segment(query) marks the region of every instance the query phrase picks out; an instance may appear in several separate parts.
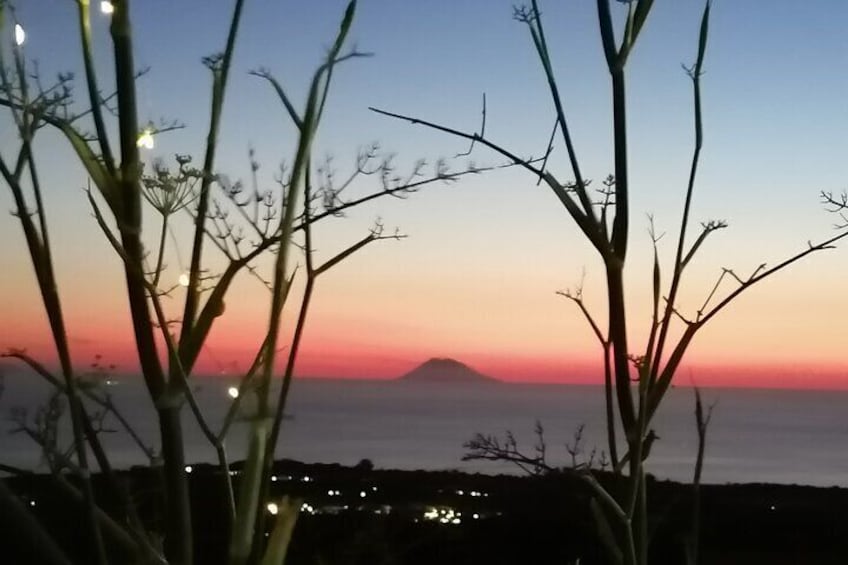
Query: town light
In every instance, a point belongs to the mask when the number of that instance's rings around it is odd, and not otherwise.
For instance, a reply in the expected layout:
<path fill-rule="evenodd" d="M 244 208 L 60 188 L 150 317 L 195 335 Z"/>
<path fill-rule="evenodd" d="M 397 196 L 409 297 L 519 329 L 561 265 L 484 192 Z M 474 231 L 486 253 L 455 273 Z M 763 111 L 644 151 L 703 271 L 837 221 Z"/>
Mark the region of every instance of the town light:
<path fill-rule="evenodd" d="M 275 503 L 268 503 L 266 507 L 268 512 L 273 515 L 277 515 L 279 510 L 278 505 Z"/>
<path fill-rule="evenodd" d="M 139 136 L 137 142 L 138 147 L 150 150 L 153 149 L 155 144 L 152 132 L 150 129 L 145 129 Z"/>
<path fill-rule="evenodd" d="M 230 397 L 234 399 L 238 398 L 239 394 L 239 390 L 236 386 L 232 386 L 228 388 L 227 392 Z"/>
<path fill-rule="evenodd" d="M 14 26 L 14 37 L 16 45 L 19 46 L 23 45 L 26 39 L 26 35 L 25 31 L 21 25 L 16 23 Z"/>
<path fill-rule="evenodd" d="M 114 11 L 114 6 L 111 1 L 104 0 L 100 2 L 100 9 L 103 14 L 111 15 Z"/>

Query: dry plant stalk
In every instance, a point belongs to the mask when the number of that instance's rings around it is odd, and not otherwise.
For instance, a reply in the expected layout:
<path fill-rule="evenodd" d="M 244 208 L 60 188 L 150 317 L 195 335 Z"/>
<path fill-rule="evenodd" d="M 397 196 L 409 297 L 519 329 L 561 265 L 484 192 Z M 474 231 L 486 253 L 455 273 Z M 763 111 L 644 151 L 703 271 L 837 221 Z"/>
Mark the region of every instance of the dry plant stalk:
<path fill-rule="evenodd" d="M 582 171 L 568 125 L 564 94 L 557 81 L 537 0 L 514 10 L 514 18 L 526 25 L 537 53 L 552 100 L 556 119 L 555 133 L 561 136 L 573 180 L 563 183 L 545 168 L 551 153 L 553 135 L 540 167 L 485 136 L 483 128 L 473 133 L 413 116 L 372 108 L 377 113 L 459 137 L 491 150 L 530 172 L 533 178 L 548 185 L 600 258 L 606 275 L 608 321 L 604 332 L 582 303 L 582 289 L 561 292 L 579 306 L 603 348 L 607 401 L 608 447 L 615 471 L 627 482 L 627 493 L 618 500 L 605 491 L 589 473 L 581 473 L 596 496 L 599 537 L 614 540 L 613 560 L 628 565 L 645 565 L 648 561 L 648 516 L 644 462 L 654 435 L 650 425 L 695 334 L 742 293 L 761 281 L 813 253 L 827 249 L 848 235 L 846 229 L 822 242 L 814 244 L 771 267 L 761 266 L 745 278 L 724 267 L 703 304 L 691 318 L 682 314 L 677 300 L 686 267 L 710 234 L 727 226 L 721 219 L 702 222 L 699 234 L 690 240 L 691 210 L 703 140 L 700 84 L 706 50 L 711 4 L 706 0 L 701 19 L 695 63 L 685 70 L 693 84 L 694 146 L 669 287 L 664 292 L 656 244 L 659 238 L 651 231 L 654 243 L 652 320 L 644 348 L 637 354 L 628 340 L 624 277 L 630 230 L 630 195 L 625 85 L 625 67 L 653 7 L 653 0 L 621 0 L 624 26 L 617 35 L 610 0 L 596 0 L 600 36 L 611 83 L 613 125 L 614 173 L 606 179 L 598 201 Z M 507 459 L 536 470 L 539 458 L 522 456 L 508 439 L 505 445 L 492 444 L 490 436 L 478 436 L 472 441 L 470 457 Z M 619 459 L 615 438 L 620 425 L 628 452 Z M 682 322 L 683 332 L 676 342 L 671 338 L 671 327 Z M 732 280 L 736 285 L 722 295 L 718 291 L 721 284 Z M 615 425 L 614 411 L 618 414 L 619 425 Z"/>
<path fill-rule="evenodd" d="M 215 167 L 222 111 L 245 0 L 234 0 L 224 50 L 203 60 L 212 77 L 212 95 L 205 153 L 200 168 L 193 168 L 191 156 L 177 154 L 175 170 L 159 160 L 146 172 L 139 150 L 140 140 L 181 126 L 173 121 L 142 127 L 137 116 L 136 82 L 145 72 L 135 70 L 129 0 L 114 1 L 109 34 L 115 65 L 115 91 L 105 95 L 96 69 L 89 0 L 76 0 L 87 100 L 82 111 L 76 108 L 70 75 L 61 75 L 56 83 L 45 88 L 36 72 L 26 68 L 23 46 L 14 46 L 11 69 L 0 59 L 0 103 L 13 117 L 22 142 L 16 159 L 8 163 L 0 156 L 0 173 L 12 192 L 62 368 L 60 378 L 21 349 L 10 349 L 2 355 L 21 360 L 70 402 L 75 450 L 67 452 L 50 439 L 58 417 L 41 433 L 22 418 L 21 429 L 39 443 L 57 479 L 69 494 L 85 501 L 93 555 L 99 564 L 109 561 L 102 538 L 117 542 L 133 559 L 145 562 L 194 563 L 194 541 L 180 413 L 187 404 L 207 440 L 216 450 L 229 509 L 219 519 L 231 527 L 230 563 L 284 557 L 291 529 L 276 529 L 270 546 L 263 534 L 269 477 L 299 345 L 316 279 L 373 242 L 404 238 L 377 221 L 365 235 L 318 265 L 314 259 L 312 226 L 385 196 L 403 197 L 434 183 L 449 183 L 495 167 L 452 169 L 440 159 L 430 173 L 422 159 L 406 175 L 374 144 L 358 152 L 353 171 L 339 184 L 330 162 L 313 169 L 312 149 L 337 64 L 368 55 L 344 46 L 356 11 L 356 0 L 348 4 L 329 54 L 314 73 L 304 110 L 297 110 L 282 86 L 267 69 L 252 72 L 272 87 L 296 130 L 298 140 L 291 169 L 280 168 L 277 191 L 261 191 L 256 173 L 259 166 L 250 150 L 252 192 L 218 172 Z M 159 427 L 160 453 L 145 443 L 103 391 L 83 387 L 74 371 L 58 295 L 32 138 L 45 126 L 58 130 L 69 143 L 90 178 L 87 196 L 98 226 L 122 263 L 138 358 Z M 214 430 L 200 409 L 188 384 L 213 324 L 225 311 L 225 298 L 235 278 L 244 273 L 256 277 L 269 289 L 268 326 L 220 428 Z M 98 434 L 106 417 L 115 419 L 154 465 L 162 467 L 165 508 L 164 545 L 142 525 L 131 498 L 116 479 Z M 173 216 L 188 213 L 195 223 L 181 319 L 170 319 L 162 301 L 177 288 L 164 284 L 166 243 Z M 258 396 L 258 412 L 252 417 L 250 450 L 237 497 L 224 444 L 239 405 L 247 392 Z M 271 396 L 280 325 L 297 269 L 292 267 L 300 253 L 305 260 L 306 289 L 300 298 L 293 341 L 289 343 L 279 398 Z M 124 516 L 109 516 L 98 507 L 88 480 L 90 472 L 85 442 L 122 503 Z M 208 274 L 203 257 L 208 244 L 225 257 L 227 266 L 217 275 Z M 145 206 L 160 219 L 153 249 L 148 249 L 142 223 Z M 345 191 L 355 180 L 377 179 L 377 189 L 350 195 Z M 274 265 L 271 280 L 264 280 L 256 264 L 266 256 Z M 59 475 L 68 469 L 82 479 L 82 493 Z M 117 140 L 109 138 L 111 116 L 116 116 Z M 59 549 L 43 543 L 44 556 L 62 553 Z M 49 534 L 37 528 L 34 537 L 49 539 Z M 0 0 L 0 15 L 7 14 L 7 4 Z M 27 185 L 33 193 L 34 205 L 27 200 Z M 12 503 L 0 489 L 0 503 Z"/>

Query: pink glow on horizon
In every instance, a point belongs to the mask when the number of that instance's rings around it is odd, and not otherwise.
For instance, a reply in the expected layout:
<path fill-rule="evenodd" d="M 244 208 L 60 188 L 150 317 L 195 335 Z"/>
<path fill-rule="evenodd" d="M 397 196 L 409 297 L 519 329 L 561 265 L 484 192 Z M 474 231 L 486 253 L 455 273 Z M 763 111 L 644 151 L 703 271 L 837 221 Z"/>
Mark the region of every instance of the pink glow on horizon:
<path fill-rule="evenodd" d="M 834 364 L 791 364 L 753 365 L 741 363 L 713 364 L 692 362 L 679 370 L 674 382 L 676 386 L 819 389 L 848 389 L 848 367 Z M 411 370 L 431 357 L 445 356 L 439 352 L 387 351 L 375 347 L 358 350 L 341 348 L 330 350 L 304 349 L 297 364 L 296 375 L 308 378 L 384 379 L 395 378 Z M 602 368 L 593 358 L 567 361 L 562 358 L 529 358 L 519 355 L 485 355 L 470 353 L 453 357 L 474 369 L 505 382 L 591 384 L 603 384 Z M 116 364 L 118 374 L 137 373 L 138 362 L 131 347 L 106 347 L 85 343 L 73 347 L 78 371 L 86 371 L 97 353 L 103 356 L 102 364 Z M 249 354 L 235 358 L 227 356 L 225 363 L 220 356 L 201 355 L 194 374 L 215 377 L 238 377 L 253 359 Z M 29 354 L 51 366 L 55 366 L 55 357 L 49 342 L 26 348 Z M 281 355 L 277 367 L 277 374 L 282 373 L 285 357 Z"/>
<path fill-rule="evenodd" d="M 459 340 L 461 334 L 441 336 L 429 327 L 425 328 L 386 319 L 365 323 L 317 317 L 308 327 L 296 368 L 298 376 L 362 379 L 390 379 L 402 375 L 432 357 L 452 357 L 483 373 L 506 382 L 601 384 L 603 380 L 601 360 L 596 342 L 571 340 L 572 350 L 556 340 L 542 341 L 537 334 L 523 334 L 528 343 L 510 343 L 509 336 L 490 330 L 491 346 L 487 347 L 483 338 Z M 813 348 L 750 350 L 750 343 L 731 346 L 726 332 L 716 332 L 693 345 L 674 381 L 679 386 L 825 389 L 848 389 L 848 364 L 830 359 Z M 138 365 L 131 332 L 121 310 L 93 318 L 82 309 L 68 311 L 69 338 L 73 358 L 79 372 L 86 372 L 97 354 L 104 365 L 115 364 L 119 373 L 136 373 Z M 242 374 L 250 365 L 261 337 L 261 324 L 249 323 L 248 316 L 236 316 L 215 328 L 195 368 L 194 374 L 233 377 Z M 1 347 L 25 348 L 31 357 L 55 367 L 55 353 L 43 313 L 11 304 L 12 319 L 25 321 L 6 327 L 0 338 Z M 278 354 L 277 375 L 283 371 L 285 351 Z M 285 334 L 279 343 L 287 343 Z"/>

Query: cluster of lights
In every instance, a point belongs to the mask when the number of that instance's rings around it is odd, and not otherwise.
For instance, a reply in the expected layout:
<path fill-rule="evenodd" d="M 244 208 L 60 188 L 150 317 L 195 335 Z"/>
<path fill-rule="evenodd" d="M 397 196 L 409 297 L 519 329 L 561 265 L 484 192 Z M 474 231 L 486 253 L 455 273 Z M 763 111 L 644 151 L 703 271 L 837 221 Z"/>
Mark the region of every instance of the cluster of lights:
<path fill-rule="evenodd" d="M 474 490 L 468 491 L 468 495 L 472 497 L 489 497 L 488 493 Z M 460 489 L 455 491 L 458 496 L 462 496 L 466 495 L 466 491 Z"/>
<path fill-rule="evenodd" d="M 279 506 L 275 503 L 267 503 L 266 508 L 267 512 L 272 515 L 277 515 L 280 510 Z M 307 503 L 303 503 L 300 508 L 300 512 L 306 512 L 312 515 L 316 514 L 316 509 L 312 505 Z"/>
<path fill-rule="evenodd" d="M 333 489 L 327 491 L 328 496 L 341 496 L 341 492 L 338 490 L 331 490 Z"/>
<path fill-rule="evenodd" d="M 461 524 L 462 513 L 450 508 L 440 508 L 432 507 L 423 513 L 423 519 L 430 521 L 437 521 L 442 524 L 458 525 Z M 475 514 L 475 519 L 480 517 Z"/>

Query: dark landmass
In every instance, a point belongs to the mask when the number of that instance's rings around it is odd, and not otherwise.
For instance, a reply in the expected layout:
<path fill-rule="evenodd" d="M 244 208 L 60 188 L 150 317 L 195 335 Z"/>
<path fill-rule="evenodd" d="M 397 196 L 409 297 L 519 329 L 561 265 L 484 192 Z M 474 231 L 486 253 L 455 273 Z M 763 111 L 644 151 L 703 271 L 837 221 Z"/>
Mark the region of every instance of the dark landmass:
<path fill-rule="evenodd" d="M 447 358 L 431 358 L 411 371 L 399 377 L 397 381 L 448 383 L 446 382 L 466 383 L 489 382 L 501 382 L 494 378 L 483 374 L 456 360 Z"/>
<path fill-rule="evenodd" d="M 375 470 L 367 460 L 354 467 L 281 461 L 275 465 L 272 493 L 300 496 L 313 510 L 303 510 L 296 525 L 288 565 L 347 564 L 570 564 L 604 564 L 609 562 L 595 532 L 589 508 L 589 494 L 580 478 L 564 474 L 536 477 L 414 471 Z M 848 553 L 848 489 L 781 485 L 702 485 L 701 490 L 701 565 L 767 564 L 844 565 Z M 94 562 L 86 549 L 81 506 L 66 495 L 51 476 L 29 475 L 4 479 L 8 485 L 39 518 L 78 564 Z M 651 564 L 684 563 L 683 540 L 689 535 L 692 516 L 692 486 L 650 479 L 647 484 L 651 506 Z M 191 484 L 197 563 L 225 563 L 229 531 L 221 472 L 213 465 L 192 465 Z M 120 481 L 132 492 L 143 521 L 151 528 L 161 527 L 164 509 L 158 495 L 158 472 L 146 467 L 119 472 Z M 1 529 L 3 563 L 38 563 L 31 546 L 10 527 Z M 103 507 L 118 517 L 121 513 L 103 477 L 95 476 L 96 493 Z M 613 476 L 599 472 L 597 479 L 613 492 L 618 487 Z M 113 562 L 122 563 L 120 554 L 112 547 Z M 241 464 L 232 465 L 237 474 Z"/>

